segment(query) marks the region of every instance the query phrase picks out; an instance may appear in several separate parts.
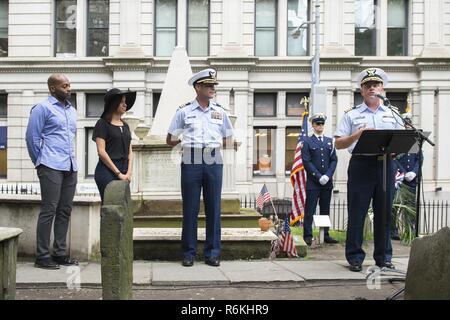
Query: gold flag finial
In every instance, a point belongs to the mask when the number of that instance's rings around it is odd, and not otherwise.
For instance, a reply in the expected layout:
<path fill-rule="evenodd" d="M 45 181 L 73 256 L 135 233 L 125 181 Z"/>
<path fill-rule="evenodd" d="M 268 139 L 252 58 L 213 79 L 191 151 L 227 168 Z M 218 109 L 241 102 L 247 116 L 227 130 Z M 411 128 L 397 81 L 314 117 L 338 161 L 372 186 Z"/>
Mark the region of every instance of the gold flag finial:
<path fill-rule="evenodd" d="M 301 103 L 304 107 L 306 112 L 307 110 L 308 112 L 308 107 L 310 100 L 307 96 L 304 96 L 300 101 L 300 105 Z"/>

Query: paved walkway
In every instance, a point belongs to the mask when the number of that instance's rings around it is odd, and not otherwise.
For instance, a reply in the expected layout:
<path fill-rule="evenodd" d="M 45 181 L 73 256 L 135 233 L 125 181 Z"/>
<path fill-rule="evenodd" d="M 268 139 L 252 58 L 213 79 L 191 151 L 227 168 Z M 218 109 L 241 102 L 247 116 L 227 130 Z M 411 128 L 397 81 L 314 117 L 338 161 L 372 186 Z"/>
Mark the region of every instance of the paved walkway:
<path fill-rule="evenodd" d="M 220 267 L 211 267 L 206 265 L 201 261 L 196 261 L 193 267 L 182 267 L 180 262 L 162 262 L 134 261 L 133 283 L 137 286 L 181 286 L 213 284 L 266 283 L 304 283 L 322 281 L 365 281 L 367 272 L 375 264 L 372 260 L 366 259 L 362 272 L 356 273 L 348 270 L 348 265 L 345 260 L 311 261 L 300 259 L 278 259 L 274 260 L 232 261 L 221 261 Z M 35 268 L 33 262 L 18 262 L 16 279 L 17 287 L 32 285 L 33 286 L 64 286 L 78 276 L 82 286 L 101 286 L 101 268 L 99 263 L 80 263 L 79 269 L 72 267 L 62 267 L 58 270 L 47 270 Z M 392 260 L 398 270 L 407 271 L 408 257 L 399 257 Z M 384 273 L 382 277 L 400 277 L 395 273 Z"/>

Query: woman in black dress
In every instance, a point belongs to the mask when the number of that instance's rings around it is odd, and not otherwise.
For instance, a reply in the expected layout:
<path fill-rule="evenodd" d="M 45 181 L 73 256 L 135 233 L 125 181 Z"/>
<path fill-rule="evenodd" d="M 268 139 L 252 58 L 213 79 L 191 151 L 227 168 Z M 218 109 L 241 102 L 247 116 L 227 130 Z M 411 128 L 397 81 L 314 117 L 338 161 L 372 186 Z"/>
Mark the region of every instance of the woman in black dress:
<path fill-rule="evenodd" d="M 104 111 L 95 126 L 93 133 L 92 140 L 96 142 L 99 160 L 95 170 L 95 181 L 99 190 L 102 202 L 104 201 L 104 192 L 108 183 L 114 180 L 122 180 L 131 182 L 132 172 L 132 159 L 131 136 L 130 128 L 126 122 L 121 119 L 122 115 L 132 107 L 136 98 L 136 92 L 128 91 L 124 92 L 116 88 L 112 88 L 106 93 L 104 99 Z"/>

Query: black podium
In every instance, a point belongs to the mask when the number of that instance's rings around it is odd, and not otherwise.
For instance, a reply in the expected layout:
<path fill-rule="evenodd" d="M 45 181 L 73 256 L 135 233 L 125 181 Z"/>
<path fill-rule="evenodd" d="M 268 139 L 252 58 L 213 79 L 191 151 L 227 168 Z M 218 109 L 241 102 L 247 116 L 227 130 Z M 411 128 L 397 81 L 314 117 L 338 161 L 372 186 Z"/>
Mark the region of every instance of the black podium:
<path fill-rule="evenodd" d="M 386 234 L 387 204 L 387 160 L 390 154 L 408 153 L 417 141 L 417 134 L 412 130 L 396 130 L 390 129 L 388 130 L 365 130 L 361 135 L 356 145 L 353 150 L 352 155 L 379 156 L 383 156 L 383 202 L 381 220 L 380 242 L 382 243 L 382 253 L 383 261 L 385 261 L 386 238 Z M 394 184 L 394 181 L 388 182 Z"/>

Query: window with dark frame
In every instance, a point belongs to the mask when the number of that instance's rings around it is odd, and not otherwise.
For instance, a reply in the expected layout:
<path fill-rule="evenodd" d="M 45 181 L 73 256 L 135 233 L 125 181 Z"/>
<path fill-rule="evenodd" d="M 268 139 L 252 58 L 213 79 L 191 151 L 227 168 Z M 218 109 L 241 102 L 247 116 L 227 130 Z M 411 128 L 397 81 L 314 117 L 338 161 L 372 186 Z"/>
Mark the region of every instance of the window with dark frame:
<path fill-rule="evenodd" d="M 208 56 L 209 52 L 209 10 L 210 6 L 209 4 L 210 0 L 188 0 L 188 13 L 187 29 L 188 31 L 187 40 L 188 56 Z"/>
<path fill-rule="evenodd" d="M 70 102 L 72 106 L 76 109 L 77 109 L 76 93 L 71 93 L 71 95 L 69 99 Z"/>
<path fill-rule="evenodd" d="M 108 56 L 109 50 L 109 0 L 88 0 L 87 34 L 87 56 Z"/>
<path fill-rule="evenodd" d="M 277 56 L 276 51 L 277 17 L 277 0 L 256 0 L 255 3 L 255 56 Z"/>
<path fill-rule="evenodd" d="M 76 0 L 56 0 L 55 5 L 55 50 L 56 55 L 72 54 L 72 55 L 76 54 L 76 28 L 77 8 L 77 4 Z"/>
<path fill-rule="evenodd" d="M 175 48 L 177 36 L 176 37 L 177 26 L 176 28 L 177 20 L 177 0 L 155 0 L 155 56 L 171 56 L 174 48 Z"/>
<path fill-rule="evenodd" d="M 298 38 L 294 38 L 292 34 L 302 23 L 309 20 L 309 4 L 310 0 L 288 0 L 287 7 L 288 5 L 287 18 L 288 22 L 287 31 L 287 56 L 303 56 L 308 55 L 308 43 L 309 25 L 304 25 L 301 29 L 300 34 Z"/>
<path fill-rule="evenodd" d="M 408 0 L 388 0 L 387 25 L 387 56 L 407 56 L 408 38 Z"/>
<path fill-rule="evenodd" d="M 94 117 L 99 118 L 103 112 L 104 108 L 104 94 L 102 93 L 87 93 L 86 96 L 86 117 Z"/>
<path fill-rule="evenodd" d="M 286 93 L 286 116 L 291 117 L 300 117 L 305 110 L 304 106 L 301 102 L 301 100 L 305 97 L 309 98 L 309 92 L 303 92 L 299 93 Z"/>
<path fill-rule="evenodd" d="M 254 93 L 254 116 L 257 117 L 271 117 L 276 116 L 277 94 L 278 93 Z"/>
<path fill-rule="evenodd" d="M 161 92 L 153 92 L 152 97 L 152 117 L 154 118 L 156 114 L 159 102 L 161 96 Z"/>
<path fill-rule="evenodd" d="M 7 94 L 0 94 L 0 118 L 7 118 Z"/>
<path fill-rule="evenodd" d="M 9 5 L 9 1 L 2 1 L 4 0 L 0 1 L 0 57 L 4 57 L 8 56 L 8 25 Z"/>
<path fill-rule="evenodd" d="M 405 113 L 407 108 L 408 102 L 408 92 L 388 92 L 387 91 L 386 96 L 389 100 L 392 106 L 394 106 L 398 108 L 400 114 Z"/>
<path fill-rule="evenodd" d="M 297 148 L 297 143 L 298 139 L 301 134 L 301 127 L 288 127 L 286 128 L 285 139 L 285 171 L 286 175 L 290 175 L 294 161 L 296 146 Z"/>
<path fill-rule="evenodd" d="M 377 0 L 355 0 L 355 56 L 376 56 L 376 10 Z"/>
<path fill-rule="evenodd" d="M 270 176 L 275 175 L 276 166 L 275 165 L 275 143 L 276 139 L 275 137 L 276 127 L 254 127 L 253 132 L 254 139 L 253 144 L 253 175 Z"/>

